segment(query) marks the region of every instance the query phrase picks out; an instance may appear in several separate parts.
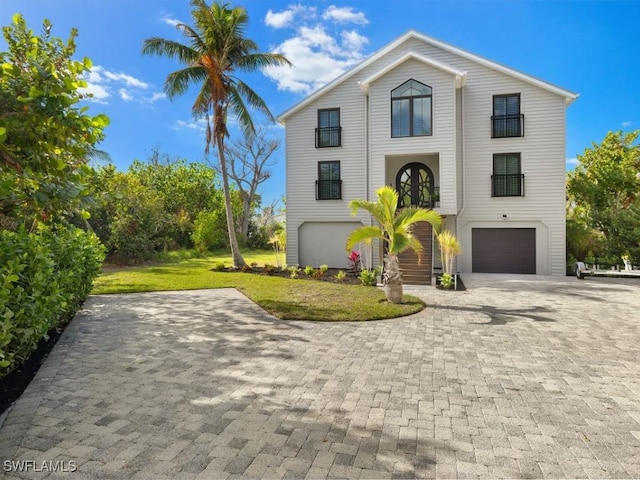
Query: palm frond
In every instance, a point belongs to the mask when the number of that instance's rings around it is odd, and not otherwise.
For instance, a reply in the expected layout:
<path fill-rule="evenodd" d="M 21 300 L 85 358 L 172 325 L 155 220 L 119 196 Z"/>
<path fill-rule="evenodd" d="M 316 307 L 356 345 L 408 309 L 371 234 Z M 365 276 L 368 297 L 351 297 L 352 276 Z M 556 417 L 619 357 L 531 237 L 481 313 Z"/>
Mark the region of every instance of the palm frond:
<path fill-rule="evenodd" d="M 363 242 L 368 242 L 374 239 L 385 239 L 383 230 L 377 226 L 364 226 L 355 230 L 348 236 L 346 244 L 346 250 L 349 251 L 357 244 Z"/>
<path fill-rule="evenodd" d="M 166 57 L 173 60 L 176 60 L 184 65 L 191 65 L 197 62 L 200 55 L 198 51 L 179 42 L 156 37 L 152 37 L 144 40 L 142 49 L 142 53 L 146 55 L 156 55 Z"/>
<path fill-rule="evenodd" d="M 189 67 L 170 73 L 165 80 L 164 89 L 166 94 L 171 98 L 181 95 L 186 91 L 191 84 L 198 84 L 202 82 L 206 83 L 208 77 L 206 69 L 199 65 Z"/>

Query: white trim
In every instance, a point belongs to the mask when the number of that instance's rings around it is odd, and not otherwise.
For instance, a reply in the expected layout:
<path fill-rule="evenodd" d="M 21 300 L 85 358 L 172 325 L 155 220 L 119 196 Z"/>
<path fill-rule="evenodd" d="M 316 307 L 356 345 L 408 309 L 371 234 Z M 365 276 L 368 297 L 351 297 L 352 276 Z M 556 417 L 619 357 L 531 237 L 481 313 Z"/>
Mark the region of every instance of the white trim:
<path fill-rule="evenodd" d="M 344 73 L 284 112 L 277 117 L 277 121 L 282 124 L 286 123 L 287 118 L 337 85 L 345 81 L 397 47 L 406 41 L 413 38 L 435 46 L 454 54 L 488 67 L 556 94 L 564 97 L 567 106 L 571 104 L 579 95 L 513 69 L 448 44 L 412 30 L 411 30 L 372 55 L 350 70 Z M 439 63 L 430 60 L 429 63 Z M 445 67 L 452 70 L 451 67 Z"/>
<path fill-rule="evenodd" d="M 462 72 L 449 66 L 413 52 L 408 52 L 408 53 L 381 69 L 365 80 L 358 83 L 364 94 L 368 96 L 368 92 L 370 84 L 387 73 L 391 71 L 409 59 L 413 59 L 438 69 L 455 76 L 455 82 L 456 88 L 464 87 L 467 72 Z"/>

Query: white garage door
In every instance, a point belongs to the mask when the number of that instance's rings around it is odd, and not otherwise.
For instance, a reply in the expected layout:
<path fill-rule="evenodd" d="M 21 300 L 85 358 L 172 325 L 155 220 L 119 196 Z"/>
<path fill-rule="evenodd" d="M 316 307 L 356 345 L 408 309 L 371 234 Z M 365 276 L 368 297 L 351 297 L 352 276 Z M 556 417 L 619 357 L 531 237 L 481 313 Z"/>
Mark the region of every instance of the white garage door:
<path fill-rule="evenodd" d="M 361 222 L 306 222 L 299 227 L 299 261 L 301 267 L 308 265 L 315 267 L 325 264 L 333 268 L 348 268 L 349 264 L 345 247 L 347 238 L 352 231 L 362 226 Z"/>

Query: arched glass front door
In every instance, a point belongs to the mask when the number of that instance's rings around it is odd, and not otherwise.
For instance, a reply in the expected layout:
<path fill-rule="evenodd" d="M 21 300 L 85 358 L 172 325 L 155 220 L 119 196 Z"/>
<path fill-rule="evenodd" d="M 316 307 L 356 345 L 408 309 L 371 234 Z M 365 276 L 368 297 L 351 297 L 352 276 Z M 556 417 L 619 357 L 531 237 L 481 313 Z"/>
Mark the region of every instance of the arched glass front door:
<path fill-rule="evenodd" d="M 399 197 L 398 208 L 403 208 L 409 206 L 416 206 L 426 208 L 432 208 L 434 204 L 434 181 L 432 172 L 425 164 L 414 162 L 403 166 L 399 171 L 396 177 L 396 187 Z"/>

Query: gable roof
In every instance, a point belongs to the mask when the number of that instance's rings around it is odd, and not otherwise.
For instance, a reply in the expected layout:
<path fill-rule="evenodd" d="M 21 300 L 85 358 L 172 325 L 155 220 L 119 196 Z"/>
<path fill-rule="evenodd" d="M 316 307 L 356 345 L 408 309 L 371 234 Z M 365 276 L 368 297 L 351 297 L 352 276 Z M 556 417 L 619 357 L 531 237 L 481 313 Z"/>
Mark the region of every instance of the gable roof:
<path fill-rule="evenodd" d="M 408 52 L 400 58 L 374 73 L 374 74 L 365 80 L 359 83 L 363 93 L 368 94 L 368 88 L 371 83 L 394 69 L 401 64 L 410 59 L 414 59 L 437 69 L 441 70 L 454 76 L 456 80 L 456 86 L 459 87 L 463 86 L 466 78 L 466 72 L 462 72 L 449 66 L 413 52 Z"/>
<path fill-rule="evenodd" d="M 324 93 L 347 80 L 408 40 L 415 39 L 462 57 L 538 87 L 565 98 L 567 106 L 573 102 L 579 95 L 575 93 L 493 61 L 420 33 L 414 30 L 410 30 L 405 34 L 376 52 L 360 63 L 314 92 L 281 114 L 276 118 L 280 123 L 284 123 L 288 117 L 323 95 Z M 466 72 L 461 72 L 446 65 L 423 56 L 411 52 L 380 70 L 366 80 L 360 83 L 361 87 L 365 93 L 369 83 L 409 58 L 413 58 L 460 77 L 461 85 L 463 85 Z"/>

